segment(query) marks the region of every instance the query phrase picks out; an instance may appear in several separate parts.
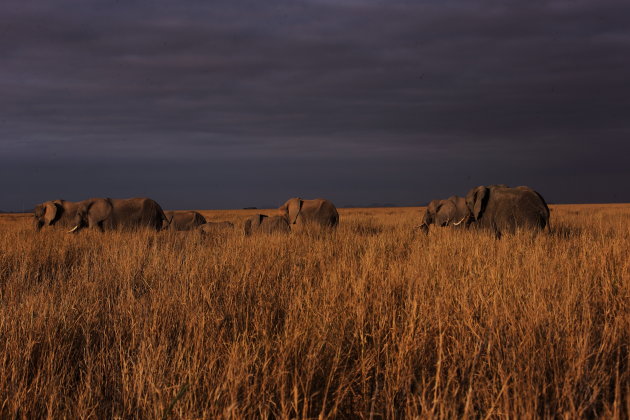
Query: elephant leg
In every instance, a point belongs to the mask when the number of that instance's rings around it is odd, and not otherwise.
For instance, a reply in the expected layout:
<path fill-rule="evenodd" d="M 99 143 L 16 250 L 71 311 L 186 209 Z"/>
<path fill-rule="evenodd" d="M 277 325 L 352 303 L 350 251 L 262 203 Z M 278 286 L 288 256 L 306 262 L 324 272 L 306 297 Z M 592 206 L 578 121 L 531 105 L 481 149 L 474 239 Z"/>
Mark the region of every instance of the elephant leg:
<path fill-rule="evenodd" d="M 494 234 L 496 239 L 500 240 L 502 236 L 502 235 L 501 231 L 496 223 L 492 223 L 492 230 Z"/>
<path fill-rule="evenodd" d="M 97 229 L 101 232 L 103 233 L 104 232 L 103 221 L 99 221 L 91 219 L 90 218 L 88 227 L 91 229 Z"/>

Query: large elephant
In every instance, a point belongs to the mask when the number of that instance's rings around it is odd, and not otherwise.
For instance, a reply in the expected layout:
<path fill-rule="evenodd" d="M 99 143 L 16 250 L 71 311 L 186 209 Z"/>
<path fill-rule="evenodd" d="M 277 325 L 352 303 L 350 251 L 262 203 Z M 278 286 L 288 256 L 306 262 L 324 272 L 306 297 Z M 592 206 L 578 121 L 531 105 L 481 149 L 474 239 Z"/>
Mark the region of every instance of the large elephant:
<path fill-rule="evenodd" d="M 499 238 L 503 232 L 514 232 L 517 228 L 532 229 L 543 229 L 549 225 L 550 211 L 543 197 L 531 188 L 524 186 L 512 188 L 502 185 L 491 185 L 489 186 L 479 186 L 470 190 L 466 197 L 466 204 L 471 213 L 471 225 L 492 230 Z"/>
<path fill-rule="evenodd" d="M 178 231 L 184 231 L 193 230 L 206 223 L 206 219 L 199 213 L 195 211 L 165 211 L 166 220 L 164 222 L 163 228 L 166 229 Z"/>
<path fill-rule="evenodd" d="M 306 200 L 299 198 L 291 198 L 279 208 L 279 212 L 287 221 L 291 227 L 291 229 L 303 227 L 307 225 L 312 225 L 324 227 L 337 227 L 339 220 L 339 215 L 337 210 L 333 203 L 326 199 L 316 199 Z"/>
<path fill-rule="evenodd" d="M 80 203 L 61 200 L 56 200 L 52 201 L 48 201 L 35 206 L 33 215 L 35 229 L 39 231 L 43 226 L 58 226 L 64 228 L 72 227 L 75 220 L 77 209 Z"/>
<path fill-rule="evenodd" d="M 291 230 L 287 221 L 283 216 L 269 216 L 261 214 L 255 214 L 244 221 L 244 234 L 248 236 L 254 233 L 275 233 L 288 234 Z"/>
<path fill-rule="evenodd" d="M 77 232 L 86 227 L 99 229 L 100 231 L 121 229 L 126 230 L 131 230 L 141 228 L 149 228 L 157 231 L 161 230 L 166 217 L 160 205 L 152 199 L 146 198 L 115 199 L 107 198 L 93 198 L 79 203 L 76 214 L 74 226 L 69 232 Z"/>
<path fill-rule="evenodd" d="M 459 226 L 463 227 L 467 225 L 467 221 L 469 217 L 470 212 L 467 206 L 465 198 L 455 195 L 443 200 L 434 200 L 429 203 L 426 209 L 420 228 L 427 234 L 431 224 L 438 226 Z"/>

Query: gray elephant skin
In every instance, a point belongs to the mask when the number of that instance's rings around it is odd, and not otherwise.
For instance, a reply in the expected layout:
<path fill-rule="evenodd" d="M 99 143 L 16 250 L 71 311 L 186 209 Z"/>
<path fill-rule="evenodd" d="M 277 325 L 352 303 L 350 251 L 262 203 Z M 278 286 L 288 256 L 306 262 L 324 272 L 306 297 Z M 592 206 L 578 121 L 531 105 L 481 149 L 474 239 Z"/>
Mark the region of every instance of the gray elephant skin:
<path fill-rule="evenodd" d="M 35 206 L 33 215 L 35 229 L 38 231 L 47 226 L 57 226 L 63 228 L 70 228 L 74 225 L 77 209 L 80 203 L 63 200 L 54 200 L 42 203 Z"/>
<path fill-rule="evenodd" d="M 504 185 L 492 185 L 488 186 L 479 186 L 472 189 L 466 194 L 466 203 L 471 215 L 471 227 L 478 227 L 492 230 L 499 238 L 504 231 L 512 233 L 519 229 L 530 229 L 541 230 L 549 226 L 550 211 L 543 197 L 537 192 L 526 186 L 511 188 Z"/>
<path fill-rule="evenodd" d="M 334 228 L 338 225 L 339 219 L 339 214 L 334 204 L 330 201 L 326 199 L 313 199 L 291 198 L 278 209 L 280 213 L 287 221 L 292 229 L 299 228 L 309 225 Z"/>
<path fill-rule="evenodd" d="M 167 220 L 164 221 L 163 228 L 176 231 L 186 231 L 193 230 L 206 223 L 206 219 L 199 213 L 195 211 L 166 211 L 165 214 Z"/>
<path fill-rule="evenodd" d="M 79 203 L 77 210 L 73 229 L 69 232 L 77 232 L 85 228 L 97 229 L 102 232 L 106 230 L 134 230 L 142 228 L 146 228 L 158 231 L 161 230 L 166 217 L 160 205 L 152 199 L 146 198 L 112 199 L 110 198 L 93 198 Z"/>
<path fill-rule="evenodd" d="M 440 200 L 434 200 L 429 203 L 424 214 L 420 229 L 427 233 L 431 224 L 442 227 L 449 226 L 466 227 L 470 212 L 467 206 L 465 198 L 454 195 L 446 199 Z"/>
<path fill-rule="evenodd" d="M 257 233 L 263 233 L 270 234 L 274 233 L 287 234 L 291 232 L 288 221 L 283 216 L 269 216 L 261 214 L 257 214 L 246 219 L 244 223 L 244 234 L 247 236 Z"/>

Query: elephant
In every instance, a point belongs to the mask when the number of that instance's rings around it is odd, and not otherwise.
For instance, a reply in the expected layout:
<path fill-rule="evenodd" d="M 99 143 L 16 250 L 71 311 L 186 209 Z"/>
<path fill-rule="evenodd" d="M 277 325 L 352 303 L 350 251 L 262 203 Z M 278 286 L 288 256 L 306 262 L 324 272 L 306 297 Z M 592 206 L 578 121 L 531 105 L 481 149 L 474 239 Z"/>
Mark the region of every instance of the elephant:
<path fill-rule="evenodd" d="M 305 200 L 301 198 L 291 198 L 278 209 L 282 217 L 286 219 L 292 230 L 296 228 L 299 229 L 307 225 L 318 225 L 322 227 L 329 227 L 333 228 L 337 226 L 339 221 L 339 214 L 334 204 L 330 201 L 326 199 L 317 199 Z"/>
<path fill-rule="evenodd" d="M 244 221 L 244 233 L 246 237 L 254 233 L 265 233 L 269 234 L 274 233 L 288 234 L 291 230 L 287 221 L 283 216 L 269 216 L 261 214 L 255 214 Z"/>
<path fill-rule="evenodd" d="M 231 230 L 234 228 L 234 224 L 230 222 L 226 221 L 220 222 L 207 222 L 204 224 L 198 226 L 197 229 L 200 233 L 205 234 L 215 233 L 220 231 Z"/>
<path fill-rule="evenodd" d="M 471 215 L 469 225 L 492 230 L 498 238 L 504 232 L 514 233 L 518 228 L 541 230 L 549 226 L 550 211 L 543 197 L 537 192 L 526 186 L 511 188 L 504 185 L 492 185 L 488 186 L 479 186 L 472 189 L 466 194 L 466 203 Z"/>
<path fill-rule="evenodd" d="M 158 231 L 162 229 L 164 221 L 168 221 L 160 205 L 152 199 L 146 198 L 112 199 L 110 198 L 94 198 L 80 202 L 78 206 L 73 227 L 69 232 L 78 232 L 86 227 L 99 229 L 100 231 L 121 229 L 126 230 L 131 230 L 141 228 L 149 228 Z"/>
<path fill-rule="evenodd" d="M 443 200 L 434 200 L 429 203 L 425 212 L 420 229 L 427 233 L 431 224 L 438 226 L 451 226 L 466 227 L 470 213 L 466 203 L 466 199 L 455 195 Z"/>
<path fill-rule="evenodd" d="M 197 227 L 206 223 L 206 219 L 199 213 L 195 211 L 166 211 L 165 214 L 167 220 L 164 221 L 163 228 L 176 231 L 187 231 L 196 229 Z"/>
<path fill-rule="evenodd" d="M 37 232 L 45 226 L 58 226 L 64 228 L 69 228 L 73 226 L 73 223 L 76 216 L 77 209 L 80 203 L 62 200 L 47 201 L 36 206 L 35 206 L 33 215 L 34 217 L 34 225 Z"/>

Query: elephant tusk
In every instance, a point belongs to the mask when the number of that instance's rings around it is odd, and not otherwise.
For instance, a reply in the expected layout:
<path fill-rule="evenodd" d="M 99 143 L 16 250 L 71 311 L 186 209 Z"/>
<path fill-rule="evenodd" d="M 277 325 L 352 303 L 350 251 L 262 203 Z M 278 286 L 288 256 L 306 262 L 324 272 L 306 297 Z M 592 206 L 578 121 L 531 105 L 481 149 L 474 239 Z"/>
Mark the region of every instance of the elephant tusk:
<path fill-rule="evenodd" d="M 66 233 L 71 233 L 76 231 L 79 227 L 79 225 L 77 225 L 72 229 L 70 230 Z"/>
<path fill-rule="evenodd" d="M 466 216 L 464 216 L 461 220 L 456 223 L 453 223 L 454 226 L 457 226 L 461 224 L 466 218 Z"/>

